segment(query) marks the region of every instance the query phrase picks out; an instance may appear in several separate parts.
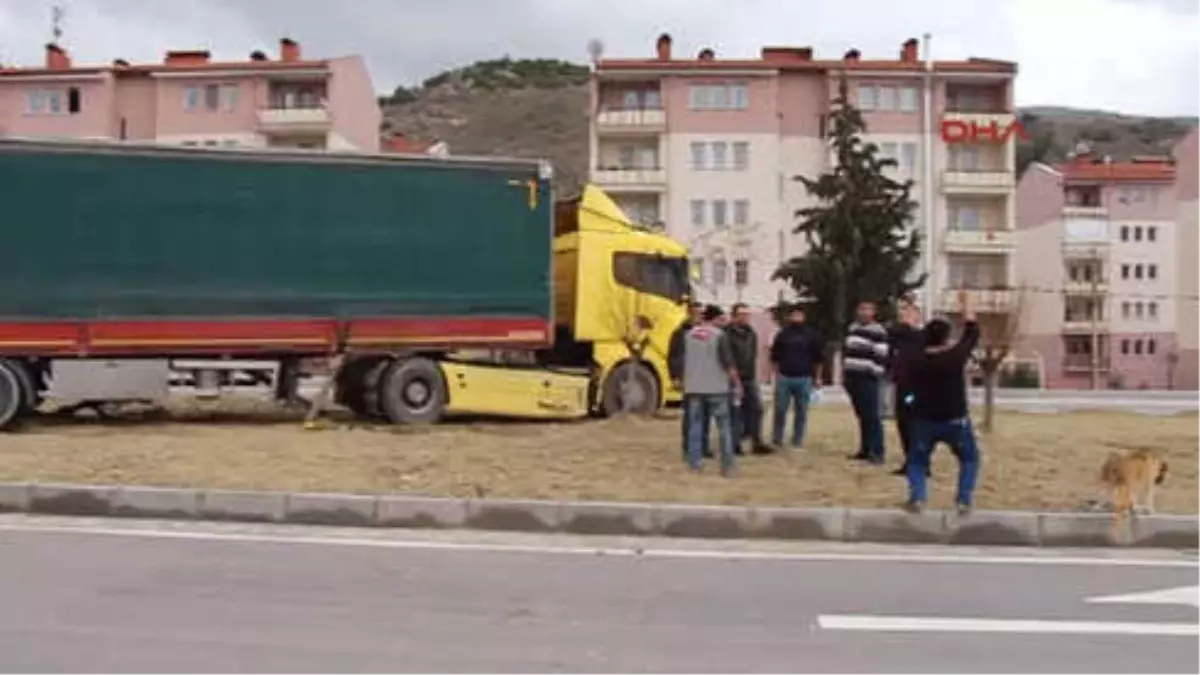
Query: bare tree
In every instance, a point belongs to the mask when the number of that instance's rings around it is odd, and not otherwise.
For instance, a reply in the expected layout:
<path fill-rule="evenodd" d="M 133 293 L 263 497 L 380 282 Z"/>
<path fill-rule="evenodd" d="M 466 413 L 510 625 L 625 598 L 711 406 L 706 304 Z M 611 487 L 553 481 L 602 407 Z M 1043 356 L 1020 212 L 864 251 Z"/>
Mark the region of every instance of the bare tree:
<path fill-rule="evenodd" d="M 984 409 L 981 429 L 985 432 L 992 431 L 994 423 L 995 394 L 1001 369 L 1015 349 L 1018 340 L 1023 294 L 1020 289 L 1005 289 L 998 294 L 1011 294 L 1011 301 L 998 302 L 996 307 L 999 311 L 988 312 L 983 306 L 978 317 L 980 329 L 980 341 L 975 355 L 975 359 L 983 379 L 984 391 Z"/>

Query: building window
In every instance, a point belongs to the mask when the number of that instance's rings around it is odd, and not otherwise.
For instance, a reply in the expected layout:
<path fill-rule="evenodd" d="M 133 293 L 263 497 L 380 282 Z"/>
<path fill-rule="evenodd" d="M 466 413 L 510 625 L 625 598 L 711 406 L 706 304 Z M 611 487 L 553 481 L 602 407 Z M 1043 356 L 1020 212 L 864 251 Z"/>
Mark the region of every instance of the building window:
<path fill-rule="evenodd" d="M 28 114 L 39 115 L 47 114 L 54 115 L 63 114 L 64 103 L 62 91 L 50 89 L 35 89 L 28 92 L 26 105 Z M 78 90 L 72 87 L 71 91 L 75 91 L 78 97 Z"/>
<path fill-rule="evenodd" d="M 728 269 L 726 260 L 722 257 L 718 257 L 713 261 L 712 280 L 713 285 L 718 286 L 722 286 L 727 283 Z"/>
<path fill-rule="evenodd" d="M 1144 318 L 1144 307 L 1143 303 L 1139 301 L 1135 303 L 1134 308 L 1136 318 L 1140 320 Z"/>
<path fill-rule="evenodd" d="M 901 161 L 901 167 L 906 171 L 915 172 L 917 163 L 918 147 L 916 143 L 907 142 L 902 144 Z"/>
<path fill-rule="evenodd" d="M 223 147 L 235 147 L 239 145 L 238 140 L 231 140 L 227 139 L 222 142 Z"/>
<path fill-rule="evenodd" d="M 1138 241 L 1138 242 L 1142 241 L 1143 229 L 1139 226 L 1134 228 L 1134 241 Z"/>
<path fill-rule="evenodd" d="M 1129 319 L 1131 315 L 1131 303 L 1127 301 L 1122 303 L 1122 315 L 1124 319 Z"/>
<path fill-rule="evenodd" d="M 749 279 L 749 261 L 745 259 L 740 259 L 735 261 L 735 277 L 734 282 L 736 286 L 741 287 L 748 285 Z"/>
<path fill-rule="evenodd" d="M 1125 242 L 1129 241 L 1130 235 L 1130 228 L 1127 226 L 1122 226 L 1120 229 L 1120 237 L 1121 241 Z"/>
<path fill-rule="evenodd" d="M 712 167 L 716 170 L 725 170 L 727 167 L 728 153 L 728 143 L 721 141 L 711 143 Z"/>
<path fill-rule="evenodd" d="M 899 109 L 903 112 L 915 112 L 917 109 L 917 89 L 910 87 L 904 87 L 899 90 Z"/>
<path fill-rule="evenodd" d="M 1130 341 L 1127 339 L 1123 339 L 1121 342 L 1120 350 L 1123 355 L 1128 355 L 1130 351 Z"/>
<path fill-rule="evenodd" d="M 1157 302 L 1152 302 L 1148 303 L 1147 309 L 1149 318 L 1156 319 L 1158 314 L 1158 307 Z"/>
<path fill-rule="evenodd" d="M 187 87 L 184 89 L 183 104 L 184 109 L 188 111 L 196 111 L 200 106 L 200 89 L 197 87 Z"/>
<path fill-rule="evenodd" d="M 81 92 L 79 88 L 75 87 L 70 87 L 67 91 L 67 110 L 69 114 L 77 114 L 81 112 Z"/>
<path fill-rule="evenodd" d="M 635 148 L 632 146 L 622 146 L 618 148 L 617 159 L 617 167 L 620 169 L 628 169 L 634 167 L 635 157 Z"/>
<path fill-rule="evenodd" d="M 745 84 L 731 84 L 729 85 L 693 85 L 689 90 L 689 107 L 694 110 L 742 110 L 748 108 L 748 90 Z"/>
<path fill-rule="evenodd" d="M 878 88 L 878 98 L 877 102 L 879 111 L 891 111 L 896 109 L 896 90 L 892 87 L 883 86 Z"/>
<path fill-rule="evenodd" d="M 1157 278 L 1157 265 L 1153 264 L 1147 266 L 1147 278 L 1153 280 Z"/>
<path fill-rule="evenodd" d="M 744 141 L 732 143 L 733 157 L 733 168 L 737 171 L 744 171 L 748 170 L 749 158 L 749 143 Z"/>
<path fill-rule="evenodd" d="M 872 85 L 860 85 L 858 88 L 858 107 L 864 111 L 874 111 L 877 107 L 877 89 Z"/>
<path fill-rule="evenodd" d="M 707 144 L 700 142 L 691 142 L 690 145 L 692 168 L 696 170 L 705 170 L 707 167 Z"/>
<path fill-rule="evenodd" d="M 1134 277 L 1139 280 L 1143 279 L 1143 266 L 1140 264 L 1136 264 L 1134 267 Z"/>
<path fill-rule="evenodd" d="M 1130 265 L 1124 263 L 1121 267 L 1121 275 L 1122 279 L 1126 279 L 1126 280 L 1130 278 Z"/>
<path fill-rule="evenodd" d="M 1156 242 L 1156 227 L 1151 226 L 1147 228 L 1146 233 L 1147 241 L 1152 242 Z"/>
<path fill-rule="evenodd" d="M 980 209 L 973 207 L 951 207 L 951 220 L 952 228 L 956 230 L 970 232 L 975 232 L 981 230 L 981 214 Z"/>
<path fill-rule="evenodd" d="M 240 89 L 238 85 L 220 85 L 218 94 L 220 109 L 225 112 L 233 112 L 237 107 L 240 93 Z"/>
<path fill-rule="evenodd" d="M 1156 351 L 1156 341 L 1153 339 L 1148 339 L 1146 345 L 1146 353 L 1149 355 L 1154 355 Z"/>
<path fill-rule="evenodd" d="M 623 109 L 628 110 L 637 110 L 640 106 L 640 98 L 637 91 L 625 91 L 623 97 Z"/>
<path fill-rule="evenodd" d="M 733 202 L 733 225 L 740 227 L 746 227 L 749 223 L 749 200 L 743 199 L 738 199 Z"/>
<path fill-rule="evenodd" d="M 1143 342 L 1140 338 L 1134 341 L 1133 345 L 1134 355 L 1141 355 L 1143 352 Z"/>
<path fill-rule="evenodd" d="M 662 106 L 661 97 L 661 93 L 656 90 L 649 90 L 643 93 L 643 105 L 645 110 L 661 110 Z"/>
<path fill-rule="evenodd" d="M 713 225 L 717 227 L 725 227 L 728 225 L 727 202 L 724 200 L 712 200 L 712 217 Z"/>
<path fill-rule="evenodd" d="M 696 199 L 690 200 L 690 209 L 691 221 L 694 226 L 701 227 L 705 226 L 706 205 L 704 200 Z"/>
<path fill-rule="evenodd" d="M 887 160 L 897 161 L 897 144 L 894 142 L 884 142 L 880 144 L 880 158 Z"/>

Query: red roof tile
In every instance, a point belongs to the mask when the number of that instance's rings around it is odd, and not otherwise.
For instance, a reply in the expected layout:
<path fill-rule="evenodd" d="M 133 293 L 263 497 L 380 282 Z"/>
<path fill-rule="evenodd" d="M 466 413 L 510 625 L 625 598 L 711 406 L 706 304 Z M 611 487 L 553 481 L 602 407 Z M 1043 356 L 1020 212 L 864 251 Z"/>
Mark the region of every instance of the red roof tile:
<path fill-rule="evenodd" d="M 1167 182 L 1175 180 L 1176 170 L 1174 165 L 1164 158 L 1157 162 L 1139 161 L 1127 161 L 1106 163 L 1087 160 L 1060 165 L 1056 167 L 1068 181 L 1091 182 Z"/>
<path fill-rule="evenodd" d="M 647 70 L 672 71 L 705 70 L 802 70 L 819 71 L 838 70 L 920 72 L 925 67 L 923 62 L 907 62 L 896 60 L 814 60 L 808 61 L 797 59 L 723 59 L 710 60 L 690 59 L 674 59 L 667 61 L 652 58 L 642 59 L 615 59 L 601 60 L 597 65 L 598 71 Z M 991 59 L 971 58 L 965 61 L 934 61 L 934 72 L 991 73 L 1017 73 L 1016 63 Z"/>

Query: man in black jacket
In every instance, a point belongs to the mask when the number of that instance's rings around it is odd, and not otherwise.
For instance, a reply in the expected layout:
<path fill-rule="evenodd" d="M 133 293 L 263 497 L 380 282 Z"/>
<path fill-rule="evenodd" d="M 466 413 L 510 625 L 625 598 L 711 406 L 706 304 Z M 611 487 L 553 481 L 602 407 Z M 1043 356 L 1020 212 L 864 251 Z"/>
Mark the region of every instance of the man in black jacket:
<path fill-rule="evenodd" d="M 689 316 L 673 333 L 670 339 L 668 355 L 668 373 L 676 390 L 682 390 L 682 383 L 684 363 L 684 352 L 685 338 L 688 332 L 702 321 L 704 309 L 704 304 L 694 302 L 689 305 Z M 686 443 L 689 425 L 687 401 L 685 393 L 682 409 L 682 430 L 681 434 L 683 449 L 686 458 Z M 711 458 L 711 452 L 708 445 L 708 434 L 705 432 L 703 444 L 703 455 Z"/>
<path fill-rule="evenodd" d="M 773 340 L 770 350 L 770 359 L 775 379 L 773 433 L 772 439 L 775 446 L 782 447 L 785 423 L 789 405 L 793 411 L 793 432 L 791 438 L 791 449 L 797 451 L 802 449 L 806 427 L 808 408 L 814 388 L 818 388 L 824 349 L 819 336 L 805 322 L 805 314 L 801 306 L 795 306 L 789 311 L 785 324 Z"/>
<path fill-rule="evenodd" d="M 911 297 L 905 297 L 899 302 L 897 323 L 888 329 L 891 378 L 894 384 L 894 416 L 904 455 L 904 464 L 893 473 L 900 476 L 906 476 L 911 449 L 914 421 L 914 392 L 913 371 L 916 361 L 920 359 L 924 346 L 924 336 L 922 332 L 920 310 Z"/>
<path fill-rule="evenodd" d="M 980 338 L 979 327 L 965 291 L 959 294 L 959 310 L 964 320 L 961 336 L 955 344 L 950 342 L 951 325 L 943 319 L 934 319 L 925 326 L 925 349 L 920 359 L 916 361 L 913 374 L 916 419 L 914 427 L 912 453 L 908 462 L 909 501 L 907 506 L 910 511 L 921 511 L 926 501 L 926 472 L 936 443 L 946 443 L 951 449 L 960 463 L 956 501 L 960 516 L 970 512 L 980 461 L 980 455 L 969 413 L 965 368 Z"/>
<path fill-rule="evenodd" d="M 756 454 L 769 454 L 772 450 L 762 442 L 762 419 L 763 413 L 761 395 L 757 380 L 757 360 L 759 344 L 757 335 L 750 323 L 750 311 L 745 303 L 738 303 L 732 306 L 733 321 L 726 331 L 729 341 L 735 365 L 741 381 L 741 404 L 733 406 L 734 439 L 739 448 L 744 441 L 749 440 L 752 444 L 752 451 Z"/>

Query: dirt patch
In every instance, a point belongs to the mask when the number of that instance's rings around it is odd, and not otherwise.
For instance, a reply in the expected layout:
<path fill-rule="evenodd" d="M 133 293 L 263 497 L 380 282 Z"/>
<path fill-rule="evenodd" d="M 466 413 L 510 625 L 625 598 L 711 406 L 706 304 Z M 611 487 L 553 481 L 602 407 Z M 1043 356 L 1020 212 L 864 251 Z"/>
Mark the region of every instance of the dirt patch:
<path fill-rule="evenodd" d="M 744 458 L 737 479 L 721 480 L 714 469 L 695 477 L 682 469 L 677 412 L 657 419 L 590 420 L 573 423 L 452 422 L 435 427 L 404 429 L 337 422 L 325 430 L 303 431 L 298 413 L 282 412 L 270 404 L 224 402 L 218 406 L 189 404 L 173 408 L 169 416 L 121 422 L 36 421 L 18 433 L 0 435 L 0 480 L 365 493 L 409 493 L 453 496 L 729 504 L 895 506 L 904 498 L 904 480 L 887 474 L 899 461 L 899 444 L 889 427 L 889 467 L 867 468 L 844 459 L 856 446 L 853 417 L 845 407 L 821 407 L 812 412 L 806 451 L 796 455 Z M 1073 510 L 1099 497 L 1096 479 L 1099 467 L 1109 452 L 1140 448 L 1161 449 L 1170 464 L 1170 475 L 1156 498 L 1159 512 L 1197 513 L 1197 415 L 1154 417 L 1102 412 L 1039 415 L 1001 412 L 994 435 L 981 435 L 984 461 L 976 502 L 980 508 Z M 945 507 L 952 503 L 956 465 L 949 452 L 942 450 L 935 457 L 931 504 Z"/>

